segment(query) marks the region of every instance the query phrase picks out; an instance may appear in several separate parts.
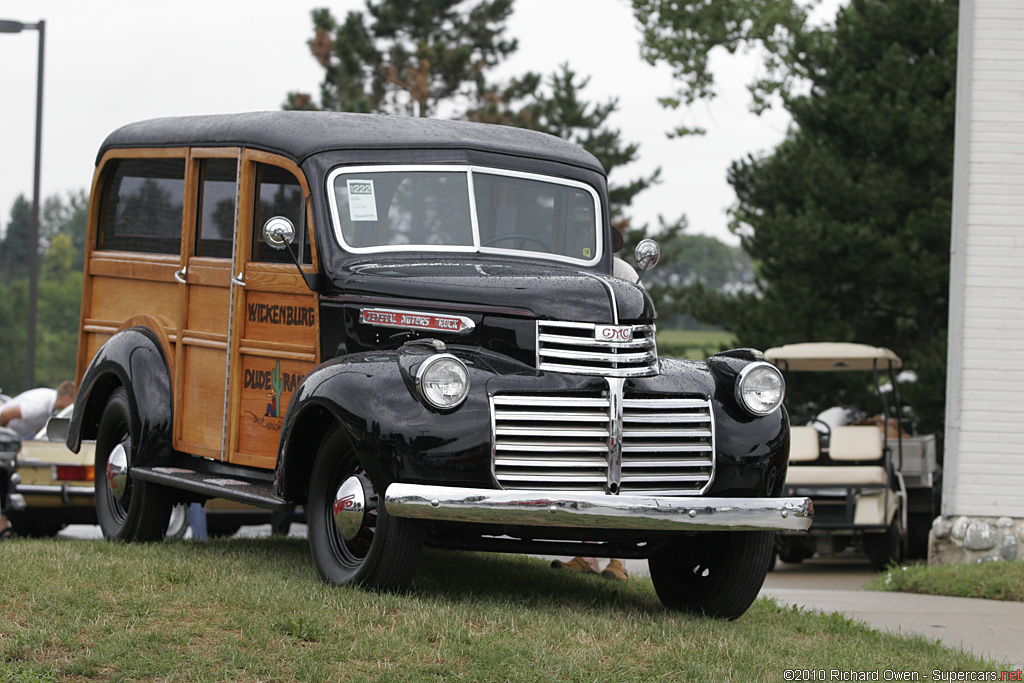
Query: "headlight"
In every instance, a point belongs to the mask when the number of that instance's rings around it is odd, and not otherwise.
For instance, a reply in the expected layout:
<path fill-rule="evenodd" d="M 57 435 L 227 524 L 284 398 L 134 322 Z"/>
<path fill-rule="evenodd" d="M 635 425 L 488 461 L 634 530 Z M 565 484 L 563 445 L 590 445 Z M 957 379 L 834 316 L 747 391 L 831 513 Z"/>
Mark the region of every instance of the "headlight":
<path fill-rule="evenodd" d="M 781 372 L 773 365 L 763 362 L 757 362 L 746 366 L 740 373 L 736 383 L 736 399 L 738 403 L 754 415 L 763 416 L 772 413 L 782 404 L 785 394 L 785 383 Z"/>
<path fill-rule="evenodd" d="M 437 354 L 424 361 L 416 373 L 416 386 L 423 399 L 432 406 L 442 410 L 453 409 L 462 403 L 469 391 L 470 383 L 468 370 L 462 361 L 450 354 Z"/>

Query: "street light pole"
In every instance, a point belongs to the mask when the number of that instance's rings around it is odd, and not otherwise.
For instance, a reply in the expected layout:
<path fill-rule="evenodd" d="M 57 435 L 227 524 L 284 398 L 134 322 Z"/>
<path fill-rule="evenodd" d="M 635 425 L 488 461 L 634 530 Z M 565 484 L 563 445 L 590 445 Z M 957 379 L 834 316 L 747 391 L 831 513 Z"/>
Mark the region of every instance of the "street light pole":
<path fill-rule="evenodd" d="M 33 202 L 30 239 L 31 243 L 29 262 L 29 281 L 26 369 L 25 389 L 32 389 L 35 384 L 35 359 L 39 261 L 39 234 L 41 205 L 40 190 L 41 165 L 42 120 L 45 29 L 45 21 L 41 20 L 34 24 L 27 24 L 15 21 L 0 20 L 0 33 L 19 33 L 24 30 L 36 30 L 38 34 L 37 88 L 33 190 Z"/>

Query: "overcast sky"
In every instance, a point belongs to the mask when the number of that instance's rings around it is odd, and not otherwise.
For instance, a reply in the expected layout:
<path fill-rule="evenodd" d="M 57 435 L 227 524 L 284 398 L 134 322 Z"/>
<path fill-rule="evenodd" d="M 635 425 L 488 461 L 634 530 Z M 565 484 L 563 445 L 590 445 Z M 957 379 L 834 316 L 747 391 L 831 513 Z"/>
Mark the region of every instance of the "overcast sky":
<path fill-rule="evenodd" d="M 163 116 L 279 109 L 289 91 L 311 92 L 317 100 L 323 70 L 308 52 L 312 8 L 328 5 L 340 20 L 350 10 L 364 8 L 364 1 L 183 0 L 156 3 L 137 0 L 6 0 L 0 4 L 0 18 L 25 22 L 46 21 L 43 122 L 42 196 L 90 187 L 97 148 L 109 132 L 127 122 Z M 519 40 L 519 49 L 498 72 L 505 77 L 531 70 L 549 74 L 564 62 L 591 81 L 583 93 L 589 101 L 602 102 L 617 96 L 620 105 L 610 124 L 622 131 L 624 141 L 640 143 L 640 160 L 612 178 L 620 183 L 662 167 L 662 184 L 639 195 L 631 212 L 635 225 L 656 225 L 659 214 L 671 220 L 686 213 L 693 233 L 708 234 L 733 244 L 725 211 L 735 198 L 724 177 L 731 161 L 772 149 L 784 136 L 788 118 L 783 112 L 757 117 L 747 112 L 748 98 L 745 88 L 758 64 L 755 59 L 726 56 L 716 62 L 722 93 L 711 105 L 699 104 L 689 112 L 667 111 L 656 100 L 673 92 L 673 81 L 667 66 L 652 67 L 639 58 L 640 33 L 627 0 L 516 0 L 507 34 Z M 21 193 L 31 200 L 32 185 L 38 33 L 26 30 L 19 34 L 0 34 L 0 229 L 6 229 L 14 199 Z M 707 128 L 707 136 L 670 140 L 665 133 L 681 120 Z"/>

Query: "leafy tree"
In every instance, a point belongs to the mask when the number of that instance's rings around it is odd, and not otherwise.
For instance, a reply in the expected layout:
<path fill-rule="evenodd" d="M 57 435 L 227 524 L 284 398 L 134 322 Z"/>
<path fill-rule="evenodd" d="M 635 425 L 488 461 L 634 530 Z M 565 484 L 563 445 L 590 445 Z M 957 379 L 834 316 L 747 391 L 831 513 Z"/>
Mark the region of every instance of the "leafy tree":
<path fill-rule="evenodd" d="M 0 365 L 0 392 L 12 396 L 23 391 L 26 371 L 26 330 L 28 290 L 28 282 L 27 277 L 8 284 L 0 283 L 0 322 L 0 347 L 3 351 L 4 360 Z"/>
<path fill-rule="evenodd" d="M 38 326 L 37 333 L 37 355 L 36 382 L 41 385 L 54 387 L 62 381 L 74 377 L 81 306 L 83 276 L 80 268 L 76 269 L 72 266 L 82 255 L 76 251 L 71 235 L 61 232 L 54 236 L 42 261 L 40 281 Z"/>
<path fill-rule="evenodd" d="M 56 195 L 44 200 L 40 224 L 41 242 L 47 246 L 40 259 L 37 317 L 35 385 L 56 386 L 60 381 L 74 377 L 82 290 L 82 269 L 87 209 L 87 196 L 83 190 L 63 197 Z M 24 386 L 27 332 L 28 290 L 28 273 L 27 266 L 4 271 L 10 282 L 0 281 L 0 346 L 4 351 L 5 360 L 0 365 L 0 389 L 11 395 L 32 387 Z M 31 204 L 19 197 L 12 210 L 12 220 L 5 240 L 3 256 L 8 256 L 6 239 L 12 239 L 11 246 L 27 248 L 27 227 L 23 238 L 16 237 L 20 228 L 15 218 L 28 224 Z"/>
<path fill-rule="evenodd" d="M 84 189 L 68 193 L 63 197 L 55 195 L 44 200 L 41 214 L 40 237 L 43 245 L 49 245 L 57 235 L 66 235 L 69 239 L 74 256 L 68 267 L 71 271 L 81 271 L 83 267 L 88 214 L 88 194 Z"/>
<path fill-rule="evenodd" d="M 759 50 L 765 57 L 765 70 L 761 78 L 750 85 L 755 111 L 761 111 L 770 103 L 772 93 L 791 91 L 806 74 L 799 65 L 795 42 L 807 36 L 808 7 L 817 4 L 816 0 L 632 0 L 635 14 L 643 33 L 641 54 L 651 65 L 662 60 L 670 65 L 679 84 L 675 92 L 658 100 L 666 107 L 675 108 L 703 99 L 713 99 L 717 93 L 709 60 L 714 51 Z M 673 135 L 701 134 L 704 130 L 681 125 L 672 131 Z"/>
<path fill-rule="evenodd" d="M 690 290 L 688 300 L 699 319 L 726 324 L 743 344 L 762 348 L 788 342 L 822 340 L 862 342 L 892 347 L 921 378 L 905 391 L 927 431 L 938 428 L 943 419 L 954 115 L 957 8 L 956 0 L 854 0 L 838 13 L 834 27 L 806 28 L 802 9 L 789 0 L 716 4 L 719 13 L 709 20 L 706 2 L 675 2 L 703 21 L 685 30 L 663 24 L 654 35 L 668 35 L 673 28 L 683 35 L 680 44 L 647 43 L 648 56 L 676 60 L 710 45 L 733 46 L 760 41 L 775 76 L 752 85 L 761 102 L 774 93 L 794 117 L 787 139 L 771 154 L 734 162 L 728 177 L 737 194 L 733 226 L 759 269 L 756 292 L 714 297 L 705 289 Z M 710 81 L 700 61 L 672 63 L 692 80 L 685 81 L 680 100 L 700 95 Z M 640 9 L 674 4 L 634 0 L 640 18 Z"/>
<path fill-rule="evenodd" d="M 351 11 L 340 25 L 328 8 L 313 11 L 315 35 L 309 43 L 311 51 L 325 70 L 319 108 L 306 94 L 290 93 L 284 108 L 389 113 L 426 117 L 438 115 L 441 104 L 468 96 L 483 83 L 485 73 L 517 48 L 516 41 L 504 39 L 505 22 L 512 10 L 512 0 L 366 0 L 366 13 Z"/>

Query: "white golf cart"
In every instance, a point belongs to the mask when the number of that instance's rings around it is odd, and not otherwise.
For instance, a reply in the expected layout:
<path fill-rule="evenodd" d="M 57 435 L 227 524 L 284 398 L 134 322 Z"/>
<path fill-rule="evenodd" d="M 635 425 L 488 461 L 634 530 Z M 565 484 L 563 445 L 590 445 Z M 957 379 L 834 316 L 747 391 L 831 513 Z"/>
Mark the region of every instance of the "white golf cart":
<path fill-rule="evenodd" d="M 791 388 L 800 382 L 791 373 L 814 372 L 870 372 L 875 394 L 882 405 L 873 417 L 854 406 L 835 406 L 812 415 L 800 416 L 798 407 L 791 423 L 790 463 L 783 496 L 810 496 L 816 513 L 810 531 L 797 533 L 777 532 L 775 546 L 783 562 L 799 562 L 816 554 L 826 556 L 853 547 L 865 552 L 873 569 L 883 569 L 888 563 L 927 555 L 927 534 L 938 507 L 941 472 L 934 435 L 912 435 L 903 415 L 897 389 L 896 373 L 902 366 L 902 360 L 889 349 L 853 343 L 800 343 L 769 349 L 764 356 L 782 370 Z"/>

